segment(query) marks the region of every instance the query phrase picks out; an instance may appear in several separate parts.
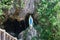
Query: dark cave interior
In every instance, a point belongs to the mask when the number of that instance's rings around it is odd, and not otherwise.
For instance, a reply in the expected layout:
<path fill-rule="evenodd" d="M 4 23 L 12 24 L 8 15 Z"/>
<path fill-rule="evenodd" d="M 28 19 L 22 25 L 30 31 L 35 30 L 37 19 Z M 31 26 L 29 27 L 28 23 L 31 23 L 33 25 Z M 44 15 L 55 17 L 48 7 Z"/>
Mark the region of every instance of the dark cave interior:
<path fill-rule="evenodd" d="M 18 37 L 19 33 L 25 30 L 26 30 L 26 29 L 29 25 L 28 26 L 28 21 L 22 20 L 20 22 L 16 20 L 16 19 L 12 21 L 11 19 L 8 19 L 3 23 L 4 27 L 4 28 L 6 31 L 7 32 L 13 36 L 16 37 Z"/>
<path fill-rule="evenodd" d="M 6 31 L 7 32 L 13 36 L 18 38 L 19 33 L 25 30 L 29 27 L 29 16 L 31 15 L 33 18 L 35 24 L 35 20 L 33 16 L 34 15 L 28 14 L 27 14 L 24 20 L 18 21 L 16 20 L 18 19 L 13 20 L 10 18 L 9 18 L 3 23 L 4 27 L 4 28 Z"/>

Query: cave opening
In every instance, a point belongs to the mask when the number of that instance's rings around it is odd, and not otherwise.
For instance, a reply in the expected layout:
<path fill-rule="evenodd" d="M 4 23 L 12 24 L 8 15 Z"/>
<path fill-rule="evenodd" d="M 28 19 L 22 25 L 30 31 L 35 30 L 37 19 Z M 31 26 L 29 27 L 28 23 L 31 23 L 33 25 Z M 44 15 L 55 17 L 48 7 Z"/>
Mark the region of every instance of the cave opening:
<path fill-rule="evenodd" d="M 28 14 L 24 17 L 26 18 L 23 20 L 18 21 L 17 19 L 12 20 L 12 18 L 8 18 L 5 22 L 4 20 L 3 26 L 4 24 L 4 28 L 6 31 L 7 32 L 13 36 L 18 38 L 19 33 L 20 33 L 25 30 L 29 27 L 29 16 L 31 15 L 33 17 L 34 23 L 36 23 L 34 18 L 33 14 Z"/>
<path fill-rule="evenodd" d="M 4 27 L 4 28 L 6 31 L 7 32 L 13 36 L 16 37 L 18 37 L 19 33 L 25 30 L 26 30 L 29 25 L 28 26 L 28 21 L 23 20 L 19 21 L 15 20 L 17 19 L 13 20 L 11 20 L 10 18 L 8 19 L 3 23 Z"/>

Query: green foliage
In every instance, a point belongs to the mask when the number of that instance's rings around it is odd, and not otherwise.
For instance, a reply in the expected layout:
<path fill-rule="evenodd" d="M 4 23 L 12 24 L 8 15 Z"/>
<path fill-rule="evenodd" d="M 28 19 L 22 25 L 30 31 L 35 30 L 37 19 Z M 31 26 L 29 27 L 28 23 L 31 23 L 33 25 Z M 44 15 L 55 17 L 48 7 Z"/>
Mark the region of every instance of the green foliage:
<path fill-rule="evenodd" d="M 3 13 L 1 9 L 0 11 L 0 15 L 4 14 Z"/>
<path fill-rule="evenodd" d="M 25 1 L 21 0 L 21 8 L 25 7 L 24 6 L 24 2 Z"/>
<path fill-rule="evenodd" d="M 40 24 L 39 25 L 41 26 L 37 26 L 35 27 L 39 34 L 38 35 L 38 40 L 40 39 L 43 40 L 60 40 L 59 37 L 60 37 L 60 33 L 59 29 L 58 24 L 60 25 L 58 22 L 58 20 L 60 17 L 57 19 L 57 17 L 60 13 L 60 5 L 58 4 L 60 4 L 59 0 L 41 0 L 39 4 L 35 4 L 37 5 L 37 12 L 40 16 L 39 15 L 38 20 Z M 59 13 L 59 14 L 58 15 L 58 13 Z M 39 37 L 39 35 L 40 35 L 40 36 Z"/>
<path fill-rule="evenodd" d="M 0 9 L 2 12 L 2 8 L 10 9 L 12 6 L 13 0 L 1 0 L 0 3 Z"/>
<path fill-rule="evenodd" d="M 36 10 L 39 15 L 38 19 L 37 17 L 39 24 L 38 25 L 34 25 L 34 26 L 38 33 L 38 36 L 31 39 L 34 40 L 60 40 L 60 0 L 40 0 L 40 3 L 36 3 L 36 7 L 37 5 L 36 9 L 38 10 Z M 0 1 L 0 20 L 1 18 L 4 19 L 4 17 L 2 16 L 1 15 L 3 15 L 3 13 L 2 8 L 10 9 L 12 7 L 13 3 L 14 0 L 2 0 Z M 21 8 L 25 7 L 24 6 L 24 2 L 25 1 L 21 0 Z M 16 6 L 19 6 L 17 2 Z M 26 34 L 26 33 L 25 32 L 25 34 Z"/>
<path fill-rule="evenodd" d="M 10 8 L 13 2 L 13 0 L 2 0 L 0 3 L 1 8 Z"/>
<path fill-rule="evenodd" d="M 2 9 L 4 9 L 8 10 L 12 7 L 13 1 L 14 0 L 0 0 L 0 25 L 2 21 L 3 23 L 4 17 L 2 16 L 4 13 Z"/>

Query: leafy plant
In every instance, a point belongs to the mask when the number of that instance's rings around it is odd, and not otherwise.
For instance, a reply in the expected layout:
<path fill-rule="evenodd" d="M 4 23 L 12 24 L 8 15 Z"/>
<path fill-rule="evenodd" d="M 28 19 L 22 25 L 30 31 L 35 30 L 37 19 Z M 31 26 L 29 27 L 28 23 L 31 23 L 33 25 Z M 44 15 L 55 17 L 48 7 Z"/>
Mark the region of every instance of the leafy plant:
<path fill-rule="evenodd" d="M 40 37 L 38 36 L 38 38 L 40 38 L 41 40 L 59 40 L 59 38 L 60 36 L 57 35 L 60 35 L 59 28 L 57 23 L 58 23 L 58 19 L 57 18 L 58 15 L 60 14 L 60 12 L 57 12 L 60 11 L 59 9 L 60 9 L 60 5 L 59 4 L 60 4 L 59 0 L 41 0 L 39 4 L 37 4 L 37 10 L 36 10 L 37 12 L 40 16 L 38 17 L 38 20 L 40 24 L 39 24 L 40 26 L 36 26 L 36 29 L 38 31 L 39 34 L 38 35 L 40 34 Z M 58 14 L 59 13 L 59 14 Z M 58 15 L 57 14 L 58 14 Z M 60 25 L 60 24 L 59 24 Z M 59 33 L 59 34 L 58 34 Z"/>

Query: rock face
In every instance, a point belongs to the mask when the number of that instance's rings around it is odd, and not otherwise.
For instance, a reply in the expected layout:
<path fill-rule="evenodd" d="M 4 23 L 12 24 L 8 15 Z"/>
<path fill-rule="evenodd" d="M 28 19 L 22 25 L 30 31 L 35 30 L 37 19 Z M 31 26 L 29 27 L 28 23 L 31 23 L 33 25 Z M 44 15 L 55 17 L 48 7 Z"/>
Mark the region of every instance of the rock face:
<path fill-rule="evenodd" d="M 19 40 L 31 40 L 32 38 L 37 36 L 37 32 L 35 28 L 33 26 L 30 30 L 30 28 L 26 28 L 28 29 L 20 33 L 18 37 L 19 37 Z"/>
<path fill-rule="evenodd" d="M 34 2 L 34 0 L 23 0 L 24 6 L 22 9 L 22 10 L 19 14 L 20 19 L 21 18 L 24 18 L 26 15 L 30 13 L 30 14 L 34 14 L 33 13 L 35 9 Z"/>
<path fill-rule="evenodd" d="M 21 20 L 21 19 L 24 20 L 25 16 L 29 13 L 31 14 L 33 14 L 34 11 L 35 10 L 34 2 L 35 0 L 24 0 L 24 6 L 21 12 L 20 12 L 20 10 L 18 9 L 19 11 L 17 11 L 17 9 L 13 8 L 12 9 L 8 11 L 9 13 L 8 15 L 10 15 L 11 14 L 12 16 L 9 17 L 13 19 Z M 27 30 L 24 31 L 19 34 L 19 37 L 18 36 L 19 40 L 31 40 L 32 37 L 36 36 L 37 34 L 36 30 L 34 29 L 34 27 L 32 27 L 32 29 L 29 28 L 27 28 Z M 12 27 L 11 25 L 13 24 L 14 26 L 15 22 L 12 23 L 12 24 L 9 22 L 10 24 L 6 23 Z M 17 15 L 19 16 L 17 17 Z M 5 16 L 8 17 L 8 16 Z M 17 25 L 15 26 L 16 27 Z M 16 15 L 16 14 L 18 14 Z M 13 10 L 13 11 L 12 11 Z M 16 12 L 15 11 L 16 11 Z M 17 12 L 17 13 L 16 13 Z M 19 17 L 19 18 L 18 18 Z M 18 18 L 18 19 L 17 18 Z M 19 24 L 19 23 L 18 24 Z M 11 25 L 10 24 L 11 24 Z M 24 25 L 23 26 L 24 26 Z M 21 27 L 21 26 L 20 26 Z M 18 28 L 19 29 L 19 28 Z M 20 30 L 21 30 L 21 29 Z M 14 30 L 15 31 L 15 30 Z M 12 33 L 11 34 L 12 34 Z"/>
<path fill-rule="evenodd" d="M 34 0 L 24 0 L 24 6 L 23 11 L 26 13 L 33 13 L 35 8 L 34 5 Z"/>
<path fill-rule="evenodd" d="M 31 30 L 30 28 L 28 31 L 26 40 L 31 40 L 33 36 L 34 37 L 37 36 L 37 32 L 34 28 L 33 26 Z"/>

